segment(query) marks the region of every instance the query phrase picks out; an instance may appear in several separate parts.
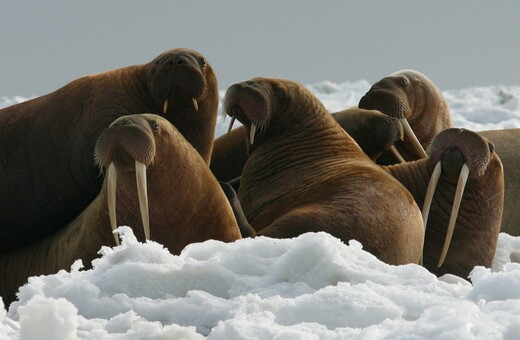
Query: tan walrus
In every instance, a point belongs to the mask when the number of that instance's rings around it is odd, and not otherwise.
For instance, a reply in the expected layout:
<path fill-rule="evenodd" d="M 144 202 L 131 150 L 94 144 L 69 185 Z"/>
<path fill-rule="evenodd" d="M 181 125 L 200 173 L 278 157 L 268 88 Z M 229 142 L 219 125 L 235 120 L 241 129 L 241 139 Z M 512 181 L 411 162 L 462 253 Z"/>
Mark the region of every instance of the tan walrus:
<path fill-rule="evenodd" d="M 331 114 L 340 125 L 358 144 L 368 157 L 374 161 L 380 156 L 382 152 L 391 148 L 398 140 L 402 139 L 403 132 L 402 127 L 398 120 L 383 114 L 375 110 L 367 110 L 356 108 L 351 108 L 336 112 Z M 240 176 L 247 159 L 246 131 L 244 127 L 240 126 L 217 138 L 214 143 L 213 152 L 211 158 L 210 168 L 216 177 L 221 181 L 227 182 Z"/>
<path fill-rule="evenodd" d="M 0 293 L 7 305 L 15 299 L 15 293 L 20 285 L 27 281 L 28 276 L 54 273 L 61 269 L 68 269 L 76 259 L 81 259 L 88 268 L 102 246 L 117 244 L 111 231 L 117 225 L 130 225 L 139 240 L 152 239 L 164 245 L 176 255 L 188 244 L 213 239 L 229 242 L 241 238 L 240 233 L 231 208 L 219 184 L 210 171 L 203 159 L 171 123 L 160 116 L 149 114 L 122 116 L 100 134 L 96 149 L 96 161 L 108 171 L 101 192 L 85 210 L 68 226 L 45 238 L 17 250 L 0 254 L 0 267 L 4 269 L 0 281 Z"/>
<path fill-rule="evenodd" d="M 419 209 L 409 192 L 394 178 L 370 160 L 353 140 L 339 125 L 316 98 L 300 84 L 286 80 L 263 78 L 254 79 L 233 85 L 227 90 L 224 106 L 226 112 L 237 119 L 245 126 L 250 155 L 245 166 L 238 195 L 246 218 L 258 234 L 278 238 L 293 237 L 306 232 L 325 231 L 345 241 L 355 239 L 361 242 L 365 249 L 390 264 L 417 263 L 421 255 L 424 233 Z"/>
<path fill-rule="evenodd" d="M 504 201 L 504 173 L 501 162 L 491 142 L 476 133 L 468 130 L 451 128 L 443 131 L 436 137 L 428 149 L 428 158 L 385 168 L 402 183 L 413 195 L 418 205 L 423 207 L 423 218 L 426 223 L 426 230 L 424 252 L 424 266 L 438 275 L 449 273 L 466 278 L 476 265 L 490 267 L 494 258 L 500 227 Z"/>
<path fill-rule="evenodd" d="M 396 147 L 405 160 L 413 160 L 426 157 L 425 151 L 436 135 L 444 129 L 453 127 L 449 108 L 444 97 L 438 87 L 425 75 L 415 70 L 403 70 L 394 73 L 376 82 L 359 101 L 359 108 L 378 110 L 392 117 L 398 118 L 402 121 L 405 132 L 405 139 L 396 143 Z M 393 164 L 395 159 L 386 157 L 379 160 L 384 164 Z"/>
<path fill-rule="evenodd" d="M 98 194 L 103 180 L 92 160 L 96 140 L 102 130 L 118 117 L 135 113 L 150 112 L 162 115 L 175 125 L 178 129 L 203 157 L 209 163 L 212 148 L 218 107 L 218 90 L 216 77 L 210 65 L 200 53 L 185 49 L 174 49 L 163 53 L 147 64 L 131 66 L 80 78 L 49 94 L 0 110 L 0 209 L 0 253 L 12 250 L 40 239 L 65 226 L 81 213 Z"/>
<path fill-rule="evenodd" d="M 480 131 L 477 133 L 488 139 L 494 144 L 496 153 L 500 156 L 504 169 L 505 194 L 504 201 L 504 209 L 502 219 L 501 231 L 509 234 L 513 236 L 520 236 L 520 169 L 518 165 L 520 161 L 520 129 L 512 129 L 485 131 Z"/>

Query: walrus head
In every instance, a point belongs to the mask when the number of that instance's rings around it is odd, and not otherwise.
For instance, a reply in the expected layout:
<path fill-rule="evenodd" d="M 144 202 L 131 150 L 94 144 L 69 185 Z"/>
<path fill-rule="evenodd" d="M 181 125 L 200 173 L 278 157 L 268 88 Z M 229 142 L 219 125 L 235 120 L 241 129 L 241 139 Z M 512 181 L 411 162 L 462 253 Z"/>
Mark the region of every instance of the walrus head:
<path fill-rule="evenodd" d="M 299 105 L 306 105 L 305 101 L 313 100 L 313 105 L 326 111 L 322 104 L 303 87 L 297 83 L 287 80 L 257 77 L 247 81 L 237 83 L 229 87 L 226 93 L 224 101 L 224 113 L 232 117 L 228 132 L 231 130 L 235 119 L 238 119 L 245 127 L 247 131 L 246 137 L 249 152 L 256 142 L 273 133 L 271 126 L 276 126 L 276 129 L 283 129 L 289 126 L 297 128 L 298 124 L 303 123 L 299 118 L 298 114 L 283 115 L 279 112 L 284 112 L 285 108 L 291 104 L 292 98 L 300 97 L 304 100 Z M 306 91 L 306 96 L 298 96 L 299 91 Z"/>
<path fill-rule="evenodd" d="M 444 244 L 438 264 L 438 267 L 442 266 L 448 251 L 456 222 L 459 208 L 468 178 L 472 178 L 475 182 L 485 174 L 494 151 L 494 145 L 487 139 L 469 130 L 463 129 L 450 128 L 439 133 L 427 150 L 429 156 L 427 165 L 428 171 L 432 173 L 426 194 L 423 207 L 423 217 L 425 228 L 427 225 L 429 212 L 436 187 L 440 177 L 441 173 L 445 174 L 447 179 L 457 184 L 456 190 L 454 196 L 454 200 L 448 225 Z"/>
<path fill-rule="evenodd" d="M 386 115 L 376 110 L 368 110 L 356 108 L 352 108 L 333 113 L 332 114 L 336 120 L 342 127 L 360 146 L 365 153 L 374 161 L 380 156 L 382 152 L 394 148 L 394 144 L 398 141 L 403 139 L 403 129 L 398 119 Z"/>
<path fill-rule="evenodd" d="M 150 83 L 149 85 L 152 95 L 159 104 L 165 115 L 169 108 L 175 108 L 177 103 L 188 104 L 197 112 L 199 108 L 200 102 L 205 100 L 208 96 L 211 89 L 209 84 L 216 83 L 216 78 L 211 67 L 204 57 L 196 51 L 192 50 L 179 48 L 170 50 L 161 54 L 147 65 L 147 72 Z"/>
<path fill-rule="evenodd" d="M 117 227 L 116 214 L 116 198 L 117 178 L 118 172 L 135 172 L 139 203 L 144 230 L 145 238 L 150 240 L 150 233 L 148 207 L 146 171 L 147 167 L 151 165 L 156 155 L 155 133 L 160 127 L 156 119 L 163 119 L 157 116 L 142 114 L 121 117 L 113 122 L 109 127 L 102 132 L 97 141 L 95 151 L 95 162 L 102 168 L 107 169 L 107 180 L 108 206 L 111 225 L 113 230 Z M 118 245 L 119 239 L 115 235 L 116 242 Z"/>
<path fill-rule="evenodd" d="M 421 116 L 425 112 L 433 111 L 431 113 L 441 115 L 443 112 L 448 110 L 440 91 L 431 80 L 419 72 L 412 70 L 404 70 L 392 74 L 375 83 L 364 96 L 359 100 L 359 108 L 378 110 L 389 116 L 399 119 L 403 125 L 407 138 L 412 143 L 413 149 L 420 159 L 426 157 L 426 153 L 424 149 L 431 141 L 438 131 L 434 133 L 429 133 L 430 129 L 435 129 L 438 127 L 431 121 L 431 117 Z M 442 126 L 441 130 L 452 125 L 448 126 L 445 124 L 451 124 L 451 118 L 440 117 L 441 120 L 447 120 Z M 432 97 L 438 97 L 438 100 Z"/>

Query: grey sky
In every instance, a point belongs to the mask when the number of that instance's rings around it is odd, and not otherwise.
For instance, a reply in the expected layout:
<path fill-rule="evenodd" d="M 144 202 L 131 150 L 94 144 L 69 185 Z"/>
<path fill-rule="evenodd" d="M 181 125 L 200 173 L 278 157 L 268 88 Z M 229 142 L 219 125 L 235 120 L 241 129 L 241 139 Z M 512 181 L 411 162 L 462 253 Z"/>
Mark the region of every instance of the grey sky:
<path fill-rule="evenodd" d="M 52 91 L 80 76 L 135 64 L 146 63 L 163 51 L 176 47 L 187 47 L 200 51 L 214 67 L 222 89 L 235 82 L 257 76 L 270 76 L 292 79 L 307 84 L 323 80 L 339 82 L 363 79 L 373 82 L 392 72 L 405 68 L 413 68 L 426 74 L 443 90 L 500 84 L 520 86 L 520 1 L 370 1 L 284 1 L 280 0 L 242 1 L 215 0 L 201 1 L 68 0 L 22 1 L 12 0 L 0 7 L 0 96 L 41 95 Z"/>

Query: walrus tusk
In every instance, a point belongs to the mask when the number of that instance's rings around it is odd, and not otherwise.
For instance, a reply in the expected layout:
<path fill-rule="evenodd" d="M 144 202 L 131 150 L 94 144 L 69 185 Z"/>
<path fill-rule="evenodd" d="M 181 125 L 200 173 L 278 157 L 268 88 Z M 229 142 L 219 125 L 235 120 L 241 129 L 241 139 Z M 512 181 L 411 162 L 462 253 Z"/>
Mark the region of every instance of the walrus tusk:
<path fill-rule="evenodd" d="M 148 205 L 147 188 L 146 171 L 146 166 L 136 160 L 135 163 L 136 177 L 138 196 L 141 215 L 142 220 L 144 229 L 145 239 L 149 241 L 150 237 L 149 214 Z"/>
<path fill-rule="evenodd" d="M 251 125 L 250 134 L 250 144 L 251 146 L 254 142 L 255 135 L 256 131 L 256 124 L 252 123 Z"/>
<path fill-rule="evenodd" d="M 428 185 L 422 210 L 422 214 L 424 226 L 425 231 L 426 229 L 427 223 L 433 197 L 436 187 L 442 171 L 440 160 L 436 165 L 433 171 Z M 420 265 L 423 265 L 423 255 L 420 260 Z M 424 243 L 423 245 L 423 252 L 424 250 Z"/>
<path fill-rule="evenodd" d="M 197 100 L 194 98 L 192 98 L 193 105 L 196 111 L 198 111 L 198 109 L 199 109 Z"/>
<path fill-rule="evenodd" d="M 229 135 L 233 127 L 233 125 L 235 121 L 236 117 L 234 116 L 232 116 L 231 119 L 230 123 L 228 128 L 227 135 Z"/>
<path fill-rule="evenodd" d="M 165 100 L 163 106 L 163 114 L 165 114 L 167 110 L 168 106 L 168 100 Z"/>
<path fill-rule="evenodd" d="M 411 141 L 414 147 L 418 153 L 421 158 L 425 158 L 428 156 L 427 155 L 424 149 L 420 143 L 408 122 L 405 118 L 401 118 L 400 121 L 406 134 Z"/>
<path fill-rule="evenodd" d="M 404 163 L 406 162 L 405 160 L 394 145 L 392 145 L 389 149 L 389 150 L 392 154 L 400 163 Z"/>
<path fill-rule="evenodd" d="M 447 231 L 445 241 L 441 255 L 438 264 L 438 268 L 440 268 L 444 261 L 450 245 L 454 229 L 455 224 L 457 219 L 460 206 L 463 194 L 469 174 L 469 168 L 465 163 L 462 167 L 454 199 L 454 201 Z"/>
<path fill-rule="evenodd" d="M 114 163 L 112 161 L 108 167 L 107 174 L 107 193 L 109 216 L 112 232 L 116 229 L 117 225 L 116 214 L 116 201 L 117 179 L 117 169 Z M 116 245 L 119 245 L 119 237 L 115 234 L 113 234 L 115 239 Z"/>

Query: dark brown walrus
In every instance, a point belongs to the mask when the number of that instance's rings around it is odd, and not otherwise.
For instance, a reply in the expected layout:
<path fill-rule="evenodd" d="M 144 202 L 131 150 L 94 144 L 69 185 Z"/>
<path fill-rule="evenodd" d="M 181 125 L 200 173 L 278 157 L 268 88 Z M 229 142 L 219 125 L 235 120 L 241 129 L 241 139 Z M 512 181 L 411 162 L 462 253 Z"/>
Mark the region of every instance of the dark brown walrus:
<path fill-rule="evenodd" d="M 420 211 L 409 192 L 394 178 L 370 160 L 353 140 L 330 115 L 318 99 L 300 84 L 286 80 L 262 78 L 254 79 L 231 86 L 226 93 L 224 108 L 228 114 L 237 118 L 246 128 L 250 154 L 242 175 L 239 196 L 245 216 L 258 234 L 278 238 L 292 237 L 308 232 L 325 231 L 345 241 L 355 239 L 361 242 L 365 249 L 390 264 L 417 263 L 421 255 L 424 233 Z"/>
<path fill-rule="evenodd" d="M 87 268 L 103 245 L 115 245 L 107 203 L 115 201 L 110 210 L 116 210 L 117 225 L 131 225 L 137 238 L 144 241 L 145 236 L 166 246 L 172 253 L 177 254 L 189 243 L 215 239 L 229 242 L 240 238 L 240 233 L 231 208 L 220 186 L 201 157 L 173 125 L 160 116 L 148 114 L 121 117 L 100 134 L 96 150 L 96 158 L 100 165 L 109 169 L 100 193 L 93 201 L 70 225 L 31 245 L 8 253 L 0 254 L 0 266 L 3 270 L 0 279 L 0 293 L 7 305 L 15 299 L 15 293 L 20 285 L 27 281 L 28 276 L 54 273 L 61 269 L 68 269 L 76 259 L 82 259 Z M 117 169 L 117 197 L 110 198 L 111 184 L 115 174 L 113 169 Z M 146 177 L 141 183 L 147 183 L 148 190 L 136 186 L 136 174 Z"/>
<path fill-rule="evenodd" d="M 218 90 L 216 77 L 209 63 L 197 52 L 184 49 L 175 49 L 163 53 L 148 64 L 126 67 L 80 78 L 49 94 L 0 110 L 0 253 L 28 244 L 56 231 L 71 222 L 98 195 L 103 180 L 92 160 L 95 142 L 101 131 L 119 116 L 144 112 L 150 112 L 160 114 L 172 122 L 201 155 L 209 163 L 214 137 L 218 103 Z"/>
<path fill-rule="evenodd" d="M 396 142 L 396 147 L 406 161 L 426 157 L 425 151 L 436 135 L 444 129 L 453 127 L 449 108 L 444 97 L 439 89 L 428 77 L 417 71 L 411 70 L 403 70 L 392 74 L 376 82 L 359 101 L 359 108 L 378 110 L 390 116 L 401 119 L 405 132 L 405 140 Z M 394 164 L 394 157 L 385 156 L 378 161 L 384 164 Z"/>
<path fill-rule="evenodd" d="M 356 108 L 350 108 L 331 114 L 340 125 L 358 144 L 368 157 L 374 161 L 380 156 L 383 151 L 387 150 L 402 138 L 403 131 L 401 125 L 397 119 L 387 116 L 376 110 L 367 110 Z M 246 132 L 244 127 L 240 126 L 217 138 L 214 143 L 213 152 L 211 158 L 210 168 L 218 180 L 227 182 L 240 176 L 247 159 L 247 153 Z"/>
<path fill-rule="evenodd" d="M 410 191 L 418 205 L 423 207 L 431 176 L 437 178 L 435 169 L 442 170 L 438 179 L 437 189 L 432 199 L 431 209 L 427 218 L 424 252 L 424 267 L 438 275 L 449 273 L 466 278 L 472 269 L 477 265 L 490 267 L 494 258 L 500 228 L 504 199 L 504 173 L 501 162 L 491 142 L 475 133 L 468 130 L 451 128 L 443 131 L 435 138 L 428 150 L 429 157 L 416 161 L 387 167 L 386 169 Z M 458 177 L 462 170 L 469 173 L 458 213 L 454 215 L 451 245 L 444 246 L 451 214 L 458 182 L 465 182 Z M 441 254 L 446 247 L 445 260 Z"/>

